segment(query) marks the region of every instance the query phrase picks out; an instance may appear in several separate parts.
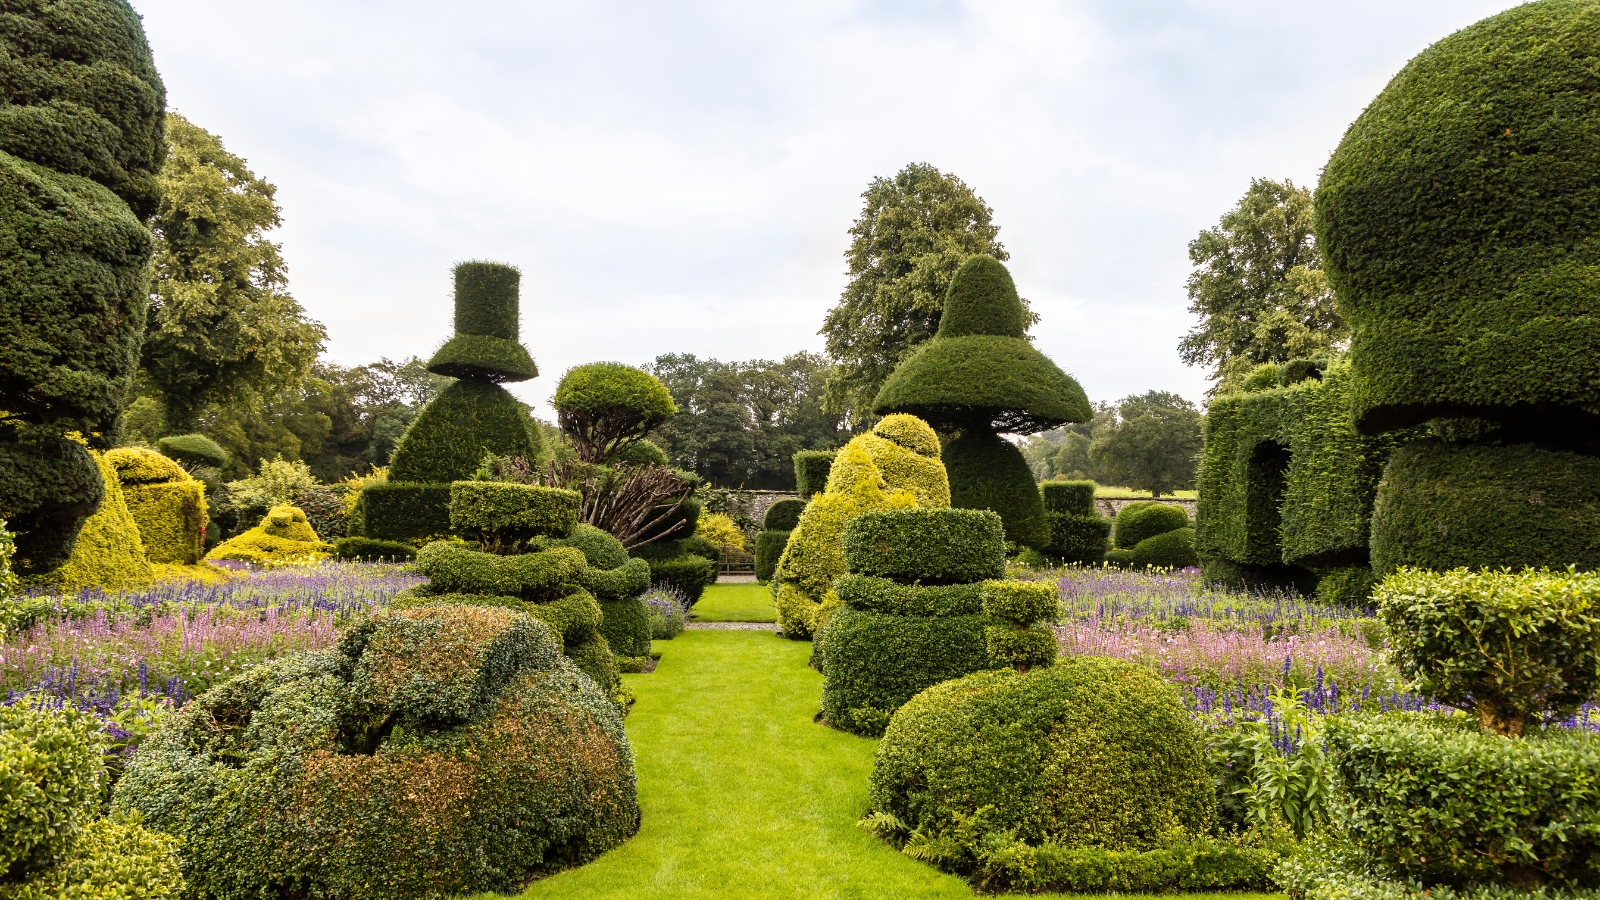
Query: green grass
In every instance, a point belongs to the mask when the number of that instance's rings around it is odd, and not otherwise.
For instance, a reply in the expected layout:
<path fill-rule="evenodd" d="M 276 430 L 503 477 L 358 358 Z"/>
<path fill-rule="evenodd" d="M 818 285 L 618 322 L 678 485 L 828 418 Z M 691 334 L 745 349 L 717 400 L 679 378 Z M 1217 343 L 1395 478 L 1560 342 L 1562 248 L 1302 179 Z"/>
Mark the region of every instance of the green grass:
<path fill-rule="evenodd" d="M 866 810 L 868 778 L 876 742 L 816 725 L 822 677 L 806 665 L 811 645 L 784 640 L 766 632 L 688 631 L 672 641 L 655 643 L 662 656 L 654 674 L 624 676 L 638 701 L 626 724 L 637 760 L 643 821 L 637 836 L 588 865 L 534 883 L 521 896 L 543 900 L 655 900 L 739 900 L 751 898 L 974 898 L 966 883 L 893 851 L 854 824 Z M 1248 900 L 1250 895 L 1210 895 L 1228 900 Z"/>
<path fill-rule="evenodd" d="M 708 586 L 700 601 L 696 603 L 691 612 L 691 618 L 696 621 L 737 622 L 776 622 L 775 609 L 766 585 L 751 582 L 747 583 L 721 583 Z"/>
<path fill-rule="evenodd" d="M 1122 499 L 1131 499 L 1151 498 L 1151 493 L 1147 490 L 1137 490 L 1129 488 L 1112 486 L 1097 486 L 1095 496 L 1099 498 Z M 1199 493 L 1194 490 L 1178 490 L 1162 494 L 1162 498 L 1177 499 L 1197 499 Z"/>

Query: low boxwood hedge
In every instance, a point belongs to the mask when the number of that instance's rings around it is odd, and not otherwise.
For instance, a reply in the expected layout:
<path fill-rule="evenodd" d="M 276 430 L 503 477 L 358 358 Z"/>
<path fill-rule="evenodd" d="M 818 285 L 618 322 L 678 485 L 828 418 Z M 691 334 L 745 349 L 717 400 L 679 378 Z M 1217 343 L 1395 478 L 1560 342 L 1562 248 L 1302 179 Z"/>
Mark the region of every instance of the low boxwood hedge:
<path fill-rule="evenodd" d="M 895 710 L 929 686 L 992 667 L 984 628 L 993 621 L 981 615 L 932 617 L 893 615 L 847 608 L 834 612 L 817 638 L 819 656 L 826 661 L 821 712 L 833 724 L 861 734 L 880 735 Z"/>
<path fill-rule="evenodd" d="M 1005 576 L 1005 536 L 999 515 L 987 510 L 938 508 L 934 509 L 903 509 L 864 513 L 850 521 L 844 531 L 844 553 L 850 573 L 926 583 L 967 583 Z"/>

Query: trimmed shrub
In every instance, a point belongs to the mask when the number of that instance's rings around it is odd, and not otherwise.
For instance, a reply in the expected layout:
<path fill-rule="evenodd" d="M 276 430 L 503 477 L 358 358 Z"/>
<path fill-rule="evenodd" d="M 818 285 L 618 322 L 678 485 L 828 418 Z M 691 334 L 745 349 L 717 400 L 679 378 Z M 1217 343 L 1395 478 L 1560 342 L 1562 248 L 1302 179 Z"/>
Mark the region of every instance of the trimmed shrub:
<path fill-rule="evenodd" d="M 520 344 L 519 307 L 520 272 L 514 266 L 484 261 L 468 261 L 457 265 L 454 270 L 455 335 L 435 352 L 428 365 L 430 372 L 468 381 L 498 383 L 525 381 L 538 376 L 537 368 L 527 350 Z"/>
<path fill-rule="evenodd" d="M 1442 573 L 1402 570 L 1386 578 L 1375 594 L 1380 614 L 1388 630 L 1391 656 L 1396 667 L 1432 699 L 1476 713 L 1485 729 L 1498 734 L 1520 734 L 1528 719 L 1546 713 L 1567 716 L 1600 689 L 1600 574 L 1575 574 L 1533 570 L 1476 573 L 1459 569 Z"/>
<path fill-rule="evenodd" d="M 651 649 L 652 629 L 648 606 L 636 595 L 617 600 L 602 600 L 600 604 L 603 616 L 600 629 L 612 653 L 617 657 L 635 658 L 648 657 Z"/>
<path fill-rule="evenodd" d="M 683 553 L 701 557 L 715 564 L 720 564 L 721 554 L 720 547 L 708 540 L 697 533 L 679 542 Z"/>
<path fill-rule="evenodd" d="M 769 531 L 758 533 L 755 546 L 755 572 L 758 582 L 767 582 L 772 578 L 779 560 L 791 535 L 790 531 Z"/>
<path fill-rule="evenodd" d="M 1079 481 L 1048 481 L 1041 483 L 1039 487 L 1045 509 L 1050 513 L 1078 516 L 1098 516 L 1095 503 L 1096 482 L 1081 480 Z"/>
<path fill-rule="evenodd" d="M 558 414 L 559 425 L 584 462 L 606 464 L 678 411 L 670 392 L 660 380 L 646 371 L 614 362 L 599 362 L 572 367 L 563 376 L 551 401 Z"/>
<path fill-rule="evenodd" d="M 59 567 L 70 558 L 82 526 L 100 507 L 107 491 L 99 467 L 88 450 L 76 442 L 42 433 L 40 429 L 0 428 L 0 516 L 6 519 L 16 536 L 16 571 L 23 574 L 40 574 Z"/>
<path fill-rule="evenodd" d="M 797 526 L 806 506 L 806 501 L 792 498 L 785 498 L 777 501 L 770 506 L 763 515 L 762 524 L 763 529 L 769 531 L 791 531 Z"/>
<path fill-rule="evenodd" d="M 423 409 L 397 445 L 389 465 L 389 483 L 445 484 L 471 478 L 486 454 L 536 460 L 541 456 L 542 442 L 526 408 L 498 384 L 460 380 L 444 389 Z"/>
<path fill-rule="evenodd" d="M 25 880 L 68 859 L 78 832 L 95 818 L 103 789 L 101 736 L 93 717 L 70 710 L 50 711 L 31 708 L 26 702 L 0 707 L 0 823 L 0 877 L 11 882 Z"/>
<path fill-rule="evenodd" d="M 557 548 L 541 552 L 504 556 L 474 550 L 457 543 L 439 541 L 425 545 L 416 556 L 417 571 L 430 579 L 428 587 L 431 592 L 515 596 L 532 601 L 547 600 L 566 593 L 565 586 L 571 584 L 586 564 L 582 552 L 572 548 Z"/>
<path fill-rule="evenodd" d="M 1021 674 L 1008 670 L 978 673 L 931 687 L 910 700 L 894 716 L 877 751 L 870 787 L 872 812 L 892 822 L 910 851 L 950 871 L 969 872 L 982 865 L 992 848 L 1016 844 L 1120 852 L 1157 850 L 1209 832 L 1215 820 L 1215 794 L 1198 729 L 1174 687 L 1145 667 L 1109 658 L 1077 657 Z"/>
<path fill-rule="evenodd" d="M 143 745 L 113 792 L 113 806 L 142 812 L 150 825 L 182 839 L 184 873 L 196 895 L 230 900 L 291 893 L 357 898 L 414 898 L 517 889 L 535 877 L 591 859 L 634 834 L 639 822 L 632 754 L 616 707 L 563 656 L 551 629 L 509 610 L 452 605 L 379 615 L 348 632 L 336 649 L 298 654 L 270 662 L 201 695 Z M 297 810 L 294 816 L 262 815 L 261 810 Z"/>
<path fill-rule="evenodd" d="M 836 595 L 845 606 L 861 611 L 913 617 L 947 617 L 976 615 L 983 613 L 982 585 L 978 583 L 939 585 L 903 584 L 888 579 L 856 574 L 845 574 L 835 581 Z"/>
<path fill-rule="evenodd" d="M 670 461 L 664 450 L 648 439 L 641 439 L 629 445 L 616 456 L 613 462 L 618 465 L 670 467 Z"/>
<path fill-rule="evenodd" d="M 352 534 L 380 540 L 407 541 L 446 535 L 450 532 L 449 503 L 451 484 L 405 484 L 385 481 L 363 487 L 348 528 Z"/>
<path fill-rule="evenodd" d="M 1079 515 L 1056 512 L 1046 512 L 1046 518 L 1050 531 L 1050 541 L 1041 549 L 1044 556 L 1053 563 L 1062 564 L 1075 563 L 1090 566 L 1099 565 L 1105 558 L 1113 525 L 1113 520 L 1100 515 Z"/>
<path fill-rule="evenodd" d="M 476 540 L 488 551 L 513 551 L 538 535 L 567 536 L 576 524 L 583 495 L 566 489 L 503 482 L 459 481 L 451 484 L 449 511 L 452 530 L 471 540 Z"/>
<path fill-rule="evenodd" d="M 230 458 L 226 451 L 204 434 L 191 434 L 163 437 L 157 440 L 157 447 L 162 454 L 180 462 L 195 466 L 204 466 L 220 469 L 227 465 Z"/>
<path fill-rule="evenodd" d="M 272 509 L 259 525 L 234 538 L 223 542 L 209 552 L 205 559 L 243 562 L 265 567 L 311 563 L 325 559 L 334 548 L 320 540 L 312 529 L 303 511 L 291 506 L 279 506 Z"/>
<path fill-rule="evenodd" d="M 417 553 L 416 548 L 404 543 L 358 537 L 345 537 L 335 541 L 331 556 L 338 560 L 403 562 L 415 559 Z"/>
<path fill-rule="evenodd" d="M 1184 527 L 1144 539 L 1132 548 L 1128 561 L 1132 566 L 1174 569 L 1180 569 L 1199 566 L 1200 561 L 1194 549 L 1194 528 Z"/>
<path fill-rule="evenodd" d="M 123 486 L 166 483 L 185 479 L 189 474 L 173 460 L 159 453 L 143 447 L 120 447 L 107 452 L 105 458 L 116 472 L 119 481 Z"/>
<path fill-rule="evenodd" d="M 717 577 L 717 565 L 711 561 L 697 555 L 686 555 L 668 559 L 648 561 L 652 583 L 661 584 L 680 593 L 691 608 L 703 595 L 706 587 L 715 582 Z"/>
<path fill-rule="evenodd" d="M 1087 893 L 1151 893 L 1229 891 L 1270 891 L 1276 887 L 1272 874 L 1292 846 L 1251 846 L 1203 837 L 1160 849 L 1144 851 L 1109 851 L 1091 847 L 1069 849 L 1053 844 L 1034 846 L 1018 843 L 986 854 L 974 880 L 987 890 L 1080 892 Z"/>
<path fill-rule="evenodd" d="M 844 555 L 850 573 L 929 583 L 964 583 L 1002 577 L 1005 572 L 1004 536 L 998 514 L 985 510 L 945 509 L 907 509 L 865 513 L 848 522 L 844 536 Z"/>
<path fill-rule="evenodd" d="M 25 583 L 72 592 L 94 587 L 110 591 L 143 587 L 153 582 L 155 574 L 144 549 L 138 525 L 129 510 L 115 470 L 102 454 L 93 454 L 102 480 L 103 500 L 98 511 L 87 519 L 78 535 L 71 554 L 63 565 L 42 575 L 28 577 Z"/>
<path fill-rule="evenodd" d="M 838 452 L 831 450 L 801 450 L 793 456 L 798 492 L 803 500 L 826 490 L 832 464 Z"/>
<path fill-rule="evenodd" d="M 1455 446 L 1422 440 L 1395 451 L 1384 471 L 1371 521 L 1372 568 L 1381 575 L 1403 566 L 1440 570 L 1461 567 L 1534 566 L 1600 568 L 1600 459 L 1528 446 Z"/>
<path fill-rule="evenodd" d="M 703 502 L 692 497 L 687 498 L 669 515 L 653 528 L 640 532 L 638 541 L 650 540 L 650 543 L 635 544 L 633 553 L 642 557 L 658 556 L 664 558 L 681 554 L 681 542 L 693 537 L 698 525 L 699 518 L 703 510 Z M 666 511 L 665 506 L 657 506 L 650 514 L 652 518 Z M 668 540 L 653 539 L 658 535 L 674 535 Z M 677 547 L 671 552 L 666 552 L 663 547 Z"/>
<path fill-rule="evenodd" d="M 1131 550 L 1145 539 L 1191 526 L 1187 514 L 1182 508 L 1152 500 L 1126 504 L 1116 515 L 1113 537 L 1115 546 L 1119 549 Z"/>
<path fill-rule="evenodd" d="M 546 537 L 538 543 L 545 547 L 571 547 L 582 552 L 588 565 L 597 570 L 617 570 L 629 565 L 630 558 L 619 540 L 604 530 L 585 524 L 579 523 L 572 526 L 569 533 L 562 537 Z M 643 585 L 637 590 L 644 590 Z"/>
<path fill-rule="evenodd" d="M 1049 542 L 1049 526 L 1040 494 L 1030 468 L 1016 446 L 993 433 L 981 431 L 964 432 L 946 445 L 943 460 L 951 481 L 951 505 L 962 508 L 991 510 L 999 514 L 1004 524 L 1006 540 L 1038 550 Z"/>
<path fill-rule="evenodd" d="M 1039 666 L 1048 665 L 1055 660 L 1059 652 L 1054 632 L 1045 624 L 1057 618 L 1060 607 L 1059 589 L 1052 583 L 1015 581 L 988 581 L 982 585 L 980 594 L 985 614 L 1002 624 L 988 626 L 985 633 L 989 656 L 999 665 L 1009 665 L 1020 672 Z"/>
<path fill-rule="evenodd" d="M 1600 739 L 1591 733 L 1556 730 L 1512 741 L 1418 714 L 1392 714 L 1376 719 L 1332 720 L 1327 736 L 1339 794 L 1334 825 L 1341 838 L 1349 842 L 1376 872 L 1426 885 L 1470 886 L 1475 884 L 1596 886 L 1600 881 L 1600 808 L 1595 801 L 1595 784 L 1600 781 Z"/>
<path fill-rule="evenodd" d="M 1316 587 L 1316 597 L 1319 602 L 1327 605 L 1352 609 L 1365 609 L 1371 606 L 1372 594 L 1378 582 L 1370 567 L 1362 565 L 1339 568 L 1325 572 L 1318 581 Z"/>
<path fill-rule="evenodd" d="M 988 620 L 981 616 L 929 617 L 889 615 L 846 608 L 833 612 L 818 639 L 819 654 L 826 660 L 821 712 L 832 724 L 860 734 L 881 735 L 894 711 L 927 687 L 992 666 L 984 633 Z"/>
<path fill-rule="evenodd" d="M 125 503 L 138 528 L 146 557 L 151 563 L 187 565 L 197 562 L 204 553 L 204 538 L 209 518 L 204 485 L 192 477 L 171 459 L 148 449 L 128 447 L 115 449 L 106 454 L 106 462 L 116 471 Z"/>
<path fill-rule="evenodd" d="M 745 547 L 745 534 L 728 514 L 720 513 L 707 513 L 700 517 L 695 537 L 707 541 L 718 548 L 719 556 L 723 548 L 739 551 L 743 551 Z"/>

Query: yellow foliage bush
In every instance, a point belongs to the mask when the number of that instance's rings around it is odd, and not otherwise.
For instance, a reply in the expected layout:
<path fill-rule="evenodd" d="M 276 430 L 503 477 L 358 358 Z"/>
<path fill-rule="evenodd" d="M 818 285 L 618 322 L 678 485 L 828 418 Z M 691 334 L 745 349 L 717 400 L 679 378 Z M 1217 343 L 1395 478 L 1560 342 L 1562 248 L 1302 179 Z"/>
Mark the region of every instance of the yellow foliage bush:
<path fill-rule="evenodd" d="M 318 539 L 304 512 L 295 506 L 275 506 L 258 526 L 219 545 L 208 554 L 206 559 L 245 562 L 266 567 L 312 563 L 326 559 L 332 547 Z"/>
<path fill-rule="evenodd" d="M 147 559 L 156 564 L 190 565 L 199 560 L 204 551 L 204 530 L 208 522 L 208 511 L 203 483 L 193 478 L 176 463 L 159 453 L 145 448 L 126 447 L 113 450 L 106 454 L 107 460 L 117 472 L 127 506 L 137 524 Z"/>
<path fill-rule="evenodd" d="M 720 548 L 729 548 L 741 551 L 745 549 L 745 536 L 730 516 L 722 513 L 710 513 L 699 516 L 695 534 L 709 541 Z"/>
<path fill-rule="evenodd" d="M 98 463 L 105 486 L 105 495 L 98 511 L 85 522 L 69 560 L 54 571 L 27 579 L 27 584 L 69 591 L 96 588 L 111 591 L 148 587 L 154 581 L 155 573 L 146 555 L 138 526 L 127 505 L 116 469 L 105 455 L 90 451 Z"/>
<path fill-rule="evenodd" d="M 910 415 L 898 414 L 885 417 L 872 432 L 854 437 L 835 457 L 825 491 L 813 497 L 792 534 L 773 574 L 773 596 L 780 626 L 786 636 L 798 638 L 813 636 L 839 602 L 832 589 L 833 579 L 846 571 L 842 540 L 847 522 L 863 513 L 891 509 L 949 507 L 949 482 L 939 457 L 940 447 L 937 436 L 926 423 Z"/>

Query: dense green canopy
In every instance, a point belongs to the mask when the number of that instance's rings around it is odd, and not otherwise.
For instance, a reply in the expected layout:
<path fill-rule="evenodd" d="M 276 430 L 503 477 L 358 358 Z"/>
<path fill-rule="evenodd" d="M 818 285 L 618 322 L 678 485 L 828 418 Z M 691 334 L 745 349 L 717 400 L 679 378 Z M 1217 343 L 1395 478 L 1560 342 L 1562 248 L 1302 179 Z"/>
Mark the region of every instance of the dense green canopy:
<path fill-rule="evenodd" d="M 455 267 L 455 335 L 437 351 L 429 362 L 428 369 L 437 374 L 464 379 L 500 383 L 524 381 L 537 377 L 537 366 L 519 340 L 519 295 L 520 273 L 514 266 L 484 261 L 468 261 Z"/>

